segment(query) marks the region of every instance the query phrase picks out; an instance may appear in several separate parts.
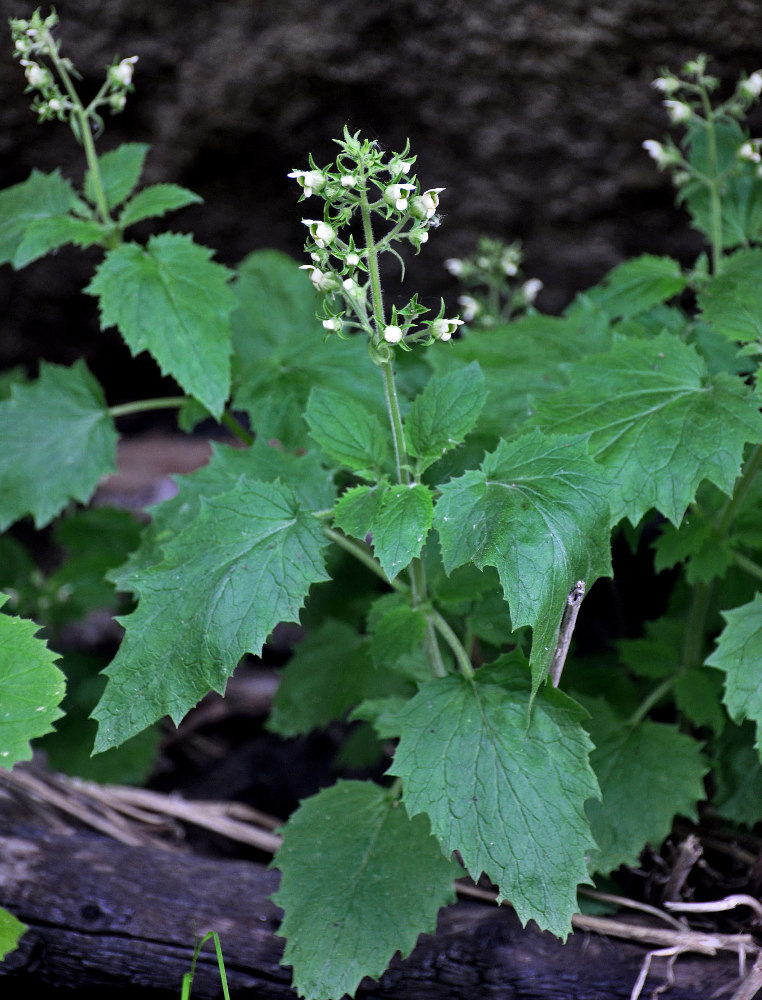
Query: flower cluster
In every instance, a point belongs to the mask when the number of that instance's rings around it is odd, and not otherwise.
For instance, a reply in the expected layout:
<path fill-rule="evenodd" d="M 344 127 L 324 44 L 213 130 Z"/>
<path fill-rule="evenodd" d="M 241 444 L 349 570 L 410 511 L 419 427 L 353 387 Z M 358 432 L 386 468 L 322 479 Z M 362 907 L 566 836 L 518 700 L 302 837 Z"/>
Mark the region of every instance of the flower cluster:
<path fill-rule="evenodd" d="M 72 115 L 78 108 L 78 100 L 70 79 L 78 75 L 71 61 L 59 54 L 60 43 L 51 34 L 59 21 L 54 10 L 44 19 L 37 9 L 29 20 L 15 18 L 10 20 L 15 55 L 23 66 L 27 82 L 26 92 L 34 93 L 32 108 L 38 115 L 38 121 L 52 120 L 71 121 L 76 135 L 79 127 Z M 107 69 L 106 79 L 96 96 L 82 112 L 100 128 L 103 122 L 97 112 L 98 107 L 107 106 L 113 114 L 124 109 L 127 92 L 133 90 L 132 79 L 137 56 L 117 60 Z"/>
<path fill-rule="evenodd" d="M 404 308 L 393 307 L 389 319 L 384 314 L 378 271 L 379 256 L 388 252 L 401 259 L 393 244 L 407 242 L 417 254 L 429 237 L 429 231 L 439 225 L 439 197 L 444 188 L 423 189 L 412 171 L 416 158 L 410 155 L 409 142 L 402 152 L 386 156 L 377 142 L 362 139 L 345 128 L 343 139 L 336 141 L 341 150 L 334 164 L 321 169 L 310 156 L 308 169 L 289 172 L 301 189 L 300 201 L 315 197 L 323 202 L 323 217 L 302 219 L 310 236 L 305 246 L 313 262 L 304 266 L 316 290 L 324 295 L 322 323 L 326 333 L 345 337 L 360 329 L 368 334 L 370 346 L 382 361 L 388 360 L 390 347 L 399 346 L 407 351 L 415 344 L 449 340 L 463 321 L 444 317 L 444 302 L 436 319 L 421 322 L 421 317 L 428 312 L 414 297 Z M 383 221 L 387 231 L 381 238 L 373 235 L 373 216 Z"/>
<path fill-rule="evenodd" d="M 536 278 L 521 281 L 523 254 L 520 242 L 505 244 L 499 240 L 483 237 L 478 242 L 476 251 L 471 257 L 446 259 L 444 267 L 470 289 L 471 293 L 460 296 L 458 300 L 463 309 L 463 315 L 466 322 L 485 327 L 508 321 L 518 313 L 532 307 L 544 283 Z"/>

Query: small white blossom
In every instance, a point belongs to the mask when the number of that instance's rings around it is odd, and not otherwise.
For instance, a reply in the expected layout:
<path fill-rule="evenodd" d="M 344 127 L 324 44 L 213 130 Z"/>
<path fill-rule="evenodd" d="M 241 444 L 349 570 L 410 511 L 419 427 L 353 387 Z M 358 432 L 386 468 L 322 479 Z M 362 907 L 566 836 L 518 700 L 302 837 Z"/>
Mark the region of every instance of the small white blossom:
<path fill-rule="evenodd" d="M 740 83 L 740 88 L 744 93 L 753 98 L 759 97 L 762 92 L 762 71 L 755 71 L 745 80 Z"/>
<path fill-rule="evenodd" d="M 516 259 L 508 253 L 505 253 L 501 259 L 501 266 L 506 276 L 511 277 L 515 276 L 518 272 L 518 263 Z"/>
<path fill-rule="evenodd" d="M 670 94 L 680 87 L 679 81 L 673 77 L 660 77 L 652 81 L 652 86 L 657 90 L 666 94 Z"/>
<path fill-rule="evenodd" d="M 668 163 L 670 159 L 667 154 L 664 145 L 656 140 L 646 140 L 642 142 L 642 147 L 657 164 L 660 168 Z"/>
<path fill-rule="evenodd" d="M 51 111 L 55 113 L 59 112 L 63 109 L 64 105 L 63 101 L 57 98 L 51 98 L 48 102 L 48 106 Z"/>
<path fill-rule="evenodd" d="M 671 121 L 675 124 L 680 124 L 689 120 L 692 115 L 692 110 L 689 104 L 682 101 L 674 100 L 665 100 L 664 103 Z"/>
<path fill-rule="evenodd" d="M 539 279 L 534 278 L 526 281 L 521 288 L 521 292 L 524 299 L 527 304 L 532 304 L 543 287 L 543 282 Z"/>
<path fill-rule="evenodd" d="M 439 202 L 439 194 L 444 188 L 428 189 L 423 194 L 412 199 L 410 203 L 410 212 L 414 217 L 422 219 L 430 219 L 435 215 Z"/>
<path fill-rule="evenodd" d="M 354 267 L 358 265 L 360 261 L 360 255 L 354 252 L 348 252 L 345 259 L 347 264 L 351 267 Z"/>
<path fill-rule="evenodd" d="M 424 230 L 419 230 L 419 231 L 410 236 L 411 241 L 419 245 L 419 246 L 427 242 L 429 238 L 428 232 Z"/>
<path fill-rule="evenodd" d="M 120 92 L 121 93 L 113 93 L 109 98 L 109 103 L 113 112 L 120 112 L 126 107 L 126 99 L 125 94 Z"/>
<path fill-rule="evenodd" d="M 449 341 L 452 335 L 460 325 L 463 325 L 464 321 L 458 318 L 448 319 L 440 318 L 430 322 L 430 330 L 432 335 L 436 339 L 443 341 Z"/>
<path fill-rule="evenodd" d="M 302 171 L 300 170 L 295 170 L 290 173 L 287 176 L 296 180 L 303 189 L 305 197 L 309 197 L 314 193 L 318 193 L 325 187 L 326 179 L 322 172 L 315 170 Z"/>
<path fill-rule="evenodd" d="M 352 278 L 347 278 L 342 282 L 342 286 L 346 294 L 351 298 L 358 298 L 361 294 L 361 289 L 357 282 Z"/>
<path fill-rule="evenodd" d="M 387 202 L 395 207 L 398 211 L 403 212 L 407 210 L 408 206 L 409 191 L 415 190 L 415 185 L 411 184 L 402 183 L 390 185 L 384 190 L 384 198 Z"/>
<path fill-rule="evenodd" d="M 738 154 L 740 158 L 746 160 L 757 163 L 762 162 L 762 157 L 759 151 L 758 146 L 750 141 L 746 141 L 740 148 Z"/>
<path fill-rule="evenodd" d="M 123 86 L 129 86 L 132 82 L 135 64 L 138 60 L 138 55 L 120 60 L 119 64 L 110 68 L 110 76 L 113 83 Z"/>
<path fill-rule="evenodd" d="M 330 332 L 334 332 L 338 333 L 342 327 L 342 322 L 340 317 L 332 317 L 322 321 L 323 328 Z"/>
<path fill-rule="evenodd" d="M 471 296 L 463 295 L 458 298 L 458 303 L 462 306 L 464 321 L 469 322 L 474 319 L 481 309 L 479 302 Z"/>
<path fill-rule="evenodd" d="M 412 161 L 407 161 L 395 156 L 390 161 L 388 167 L 389 172 L 394 175 L 401 173 L 407 175 L 410 171 L 412 165 Z"/>
<path fill-rule="evenodd" d="M 345 174 L 341 176 L 341 185 L 345 188 L 350 188 L 356 186 L 357 182 L 357 177 L 353 174 Z"/>
<path fill-rule="evenodd" d="M 44 87 L 49 83 L 51 79 L 49 71 L 35 62 L 31 62 L 26 60 L 21 60 L 21 64 L 25 66 L 25 75 L 28 82 L 31 86 L 40 89 Z"/>
<path fill-rule="evenodd" d="M 452 275 L 458 277 L 463 273 L 463 260 L 456 258 L 449 258 L 444 261 L 444 268 Z"/>
<path fill-rule="evenodd" d="M 402 340 L 403 334 L 401 328 L 395 325 L 390 325 L 385 327 L 383 334 L 385 341 L 392 344 L 398 343 Z"/>
<path fill-rule="evenodd" d="M 299 269 L 308 270 L 310 273 L 310 278 L 316 290 L 322 292 L 327 292 L 335 290 L 338 286 L 336 276 L 330 272 L 324 272 L 314 265 L 301 265 Z"/>
<path fill-rule="evenodd" d="M 301 219 L 302 223 L 309 227 L 311 237 L 319 248 L 324 248 L 330 245 L 336 237 L 336 232 L 330 225 L 320 220 Z"/>

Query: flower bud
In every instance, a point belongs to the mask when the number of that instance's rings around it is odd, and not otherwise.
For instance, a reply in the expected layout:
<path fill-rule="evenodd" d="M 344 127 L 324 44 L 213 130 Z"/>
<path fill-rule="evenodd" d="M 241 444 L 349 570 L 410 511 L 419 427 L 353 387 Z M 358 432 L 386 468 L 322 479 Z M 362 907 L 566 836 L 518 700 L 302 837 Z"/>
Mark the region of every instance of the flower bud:
<path fill-rule="evenodd" d="M 347 278 L 342 281 L 342 286 L 346 295 L 350 298 L 355 299 L 361 297 L 361 289 L 358 283 L 352 278 Z"/>
<path fill-rule="evenodd" d="M 739 84 L 739 89 L 747 96 L 753 98 L 758 98 L 762 92 L 762 71 L 755 71 L 746 79 Z"/>
<path fill-rule="evenodd" d="M 342 322 L 340 317 L 331 317 L 322 321 L 323 328 L 328 332 L 339 333 L 342 327 Z"/>
<path fill-rule="evenodd" d="M 309 227 L 311 237 L 319 248 L 324 248 L 330 245 L 336 237 L 336 233 L 333 227 L 322 221 L 316 220 L 303 219 L 301 222 Z"/>
<path fill-rule="evenodd" d="M 674 124 L 682 124 L 688 121 L 692 115 L 692 110 L 689 104 L 682 101 L 674 100 L 665 100 L 664 103 L 671 121 Z"/>
<path fill-rule="evenodd" d="M 357 183 L 357 177 L 353 174 L 345 174 L 341 176 L 340 182 L 343 188 L 350 188 L 354 187 Z"/>
<path fill-rule="evenodd" d="M 449 258 L 444 261 L 444 267 L 450 274 L 457 277 L 462 275 L 464 269 L 462 260 L 457 258 Z"/>
<path fill-rule="evenodd" d="M 408 161 L 402 159 L 397 155 L 393 156 L 388 165 L 389 172 L 393 175 L 403 174 L 407 175 L 410 172 L 413 160 Z"/>
<path fill-rule="evenodd" d="M 109 70 L 109 77 L 113 85 L 125 87 L 129 86 L 132 82 L 134 71 L 134 65 L 138 60 L 138 56 L 135 56 L 123 59 L 115 66 L 112 66 Z"/>
<path fill-rule="evenodd" d="M 314 265 L 301 265 L 299 269 L 308 270 L 310 273 L 310 278 L 316 290 L 322 292 L 329 292 L 334 291 L 339 287 L 337 277 L 331 272 L 324 272 Z"/>
<path fill-rule="evenodd" d="M 28 82 L 33 88 L 41 89 L 48 85 L 51 81 L 51 76 L 49 71 L 35 62 L 30 62 L 26 60 L 21 60 L 22 65 L 26 66 L 25 75 Z"/>
<path fill-rule="evenodd" d="M 410 212 L 415 218 L 422 219 L 430 219 L 435 215 L 439 202 L 439 192 L 445 190 L 444 188 L 428 189 L 423 194 L 412 199 L 410 203 Z"/>
<path fill-rule="evenodd" d="M 304 193 L 304 197 L 309 197 L 314 193 L 318 193 L 325 187 L 326 179 L 322 172 L 315 170 L 302 171 L 295 170 L 290 173 L 287 176 L 296 180 L 299 185 L 303 188 Z"/>
<path fill-rule="evenodd" d="M 651 86 L 663 93 L 668 94 L 674 93 L 679 88 L 680 84 L 676 78 L 672 77 L 661 77 L 653 80 Z"/>
<path fill-rule="evenodd" d="M 757 144 L 747 141 L 740 148 L 738 152 L 739 158 L 752 162 L 758 163 L 762 161 L 762 157 L 760 154 Z"/>
<path fill-rule="evenodd" d="M 539 279 L 536 278 L 525 281 L 521 288 L 521 293 L 525 303 L 532 304 L 543 287 L 543 282 Z"/>
<path fill-rule="evenodd" d="M 462 306 L 464 321 L 469 322 L 475 318 L 481 310 L 480 304 L 473 296 L 463 295 L 458 298 L 458 303 Z"/>
<path fill-rule="evenodd" d="M 403 334 L 401 328 L 395 325 L 390 325 L 385 327 L 383 334 L 385 341 L 392 344 L 397 344 L 402 340 Z"/>
<path fill-rule="evenodd" d="M 400 183 L 391 185 L 386 188 L 384 192 L 384 198 L 388 204 L 393 205 L 398 211 L 403 212 L 407 210 L 408 206 L 408 191 L 415 191 L 415 185 L 411 184 Z"/>
<path fill-rule="evenodd" d="M 435 339 L 443 341 L 449 341 L 452 335 L 460 325 L 463 325 L 464 321 L 458 318 L 449 319 L 443 318 L 439 318 L 430 322 L 429 326 L 431 334 Z"/>

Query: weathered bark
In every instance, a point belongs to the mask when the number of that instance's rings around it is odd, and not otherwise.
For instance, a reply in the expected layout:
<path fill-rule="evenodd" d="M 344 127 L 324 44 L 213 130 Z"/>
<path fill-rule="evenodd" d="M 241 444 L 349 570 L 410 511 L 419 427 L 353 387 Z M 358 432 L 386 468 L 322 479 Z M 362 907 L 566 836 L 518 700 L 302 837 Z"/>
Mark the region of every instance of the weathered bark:
<path fill-rule="evenodd" d="M 0 845 L 0 902 L 30 927 L 18 947 L 1 966 L 3 996 L 8 1000 L 39 986 L 82 990 L 107 988 L 110 996 L 126 990 L 156 991 L 177 998 L 183 974 L 190 968 L 193 940 L 214 929 L 221 939 L 230 988 L 235 997 L 280 1000 L 295 997 L 288 970 L 278 965 L 282 943 L 276 936 L 280 912 L 268 898 L 277 887 L 278 874 L 252 862 L 206 860 L 183 850 L 125 846 L 97 835 L 50 833 L 4 818 Z M 520 997 L 530 1000 L 612 1000 L 629 997 L 647 949 L 593 934 L 575 933 L 565 945 L 533 928 L 521 929 L 513 911 L 463 900 L 441 913 L 437 934 L 422 936 L 413 954 L 405 961 L 396 960 L 378 983 L 366 982 L 359 995 L 367 1000 L 463 1000 Z M 730 995 L 737 984 L 737 960 L 727 955 L 704 957 L 685 955 L 678 958 L 670 1000 L 704 1000 Z M 208 946 L 198 963 L 193 995 L 204 1000 L 222 995 L 214 951 Z M 664 966 L 656 961 L 647 985 L 649 991 L 664 980 Z"/>

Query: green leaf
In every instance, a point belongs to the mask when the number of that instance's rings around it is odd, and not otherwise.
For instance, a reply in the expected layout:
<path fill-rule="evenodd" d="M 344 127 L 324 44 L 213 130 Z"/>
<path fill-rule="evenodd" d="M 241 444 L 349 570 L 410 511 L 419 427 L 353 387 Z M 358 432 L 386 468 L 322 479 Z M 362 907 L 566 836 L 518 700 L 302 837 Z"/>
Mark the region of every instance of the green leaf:
<path fill-rule="evenodd" d="M 720 817 L 734 824 L 753 826 L 762 818 L 762 762 L 754 744 L 755 727 L 749 721 L 740 726 L 727 723 L 720 737 L 712 744 L 714 763 L 712 775 L 716 789 L 712 804 Z"/>
<path fill-rule="evenodd" d="M 67 215 L 37 220 L 29 224 L 19 245 L 12 262 L 15 269 L 20 269 L 51 251 L 68 243 L 72 243 L 83 248 L 102 242 L 107 234 L 106 227 L 94 221 L 81 219 Z"/>
<path fill-rule="evenodd" d="M 585 296 L 611 318 L 629 318 L 667 300 L 680 293 L 686 285 L 686 280 L 681 271 L 679 263 L 670 257 L 659 257 L 646 254 L 628 261 L 616 267 L 604 278 L 602 283 L 586 292 Z"/>
<path fill-rule="evenodd" d="M 4 908 L 0 908 L 0 961 L 4 960 L 8 954 L 15 950 L 22 935 L 28 930 L 28 926 L 24 924 Z"/>
<path fill-rule="evenodd" d="M 389 434 L 376 415 L 369 411 L 355 399 L 348 399 L 342 394 L 329 389 L 315 387 L 310 394 L 305 415 L 312 437 L 325 454 L 341 466 L 368 480 L 378 480 L 387 470 L 389 459 Z"/>
<path fill-rule="evenodd" d="M 478 670 L 473 681 L 456 675 L 429 681 L 401 712 L 402 734 L 390 772 L 403 779 L 403 798 L 410 815 L 428 813 L 433 832 L 447 852 L 458 850 L 471 876 L 477 880 L 483 871 L 497 886 L 501 897 L 509 899 L 523 923 L 535 919 L 540 927 L 564 938 L 571 930 L 571 918 L 577 909 L 577 884 L 587 880 L 586 854 L 594 845 L 584 813 L 584 802 L 599 792 L 587 759 L 592 745 L 580 723 L 585 711 L 558 690 L 545 688 L 536 695 L 530 716 L 531 682 L 525 665 L 508 656 Z"/>
<path fill-rule="evenodd" d="M 110 683 L 93 715 L 100 723 L 95 749 L 96 753 L 124 741 L 167 713 L 177 722 L 210 690 L 221 691 L 243 653 L 259 655 L 266 639 L 279 621 L 295 621 L 311 584 L 326 579 L 322 550 L 327 542 L 319 523 L 300 503 L 293 490 L 278 483 L 261 483 L 240 478 L 231 490 L 210 499 L 201 497 L 198 511 L 176 536 L 163 545 L 163 558 L 159 564 L 132 575 L 130 585 L 140 598 L 136 612 L 121 620 L 127 630 L 116 658 L 106 670 Z"/>
<path fill-rule="evenodd" d="M 625 515 L 635 525 L 646 511 L 654 507 L 675 524 L 679 524 L 700 483 L 706 478 L 729 495 L 739 472 L 745 443 L 762 441 L 762 419 L 752 393 L 737 379 L 727 375 L 710 376 L 695 350 L 668 333 L 649 340 L 630 340 L 616 344 L 608 353 L 592 356 L 571 367 L 571 387 L 542 402 L 536 423 L 555 433 L 587 434 L 590 452 L 617 485 L 612 498 L 612 525 Z"/>
<path fill-rule="evenodd" d="M 191 204 L 200 203 L 204 200 L 192 191 L 174 184 L 162 183 L 149 186 L 141 190 L 125 205 L 120 214 L 119 223 L 120 227 L 125 228 L 145 219 L 163 216 L 166 212 L 176 210 Z"/>
<path fill-rule="evenodd" d="M 589 699 L 584 702 L 593 715 L 585 724 L 596 747 L 589 759 L 599 780 L 602 798 L 588 803 L 587 811 L 598 848 L 592 855 L 591 870 L 605 875 L 623 864 L 635 864 L 645 844 L 650 844 L 657 849 L 669 833 L 676 814 L 697 820 L 696 803 L 705 797 L 703 778 L 708 768 L 699 743 L 673 726 L 644 719 L 634 726 L 618 714 L 602 699 Z"/>
<path fill-rule="evenodd" d="M 724 702 L 731 718 L 739 725 L 747 718 L 757 724 L 757 747 L 762 758 L 762 735 L 759 728 L 762 723 L 762 647 L 762 595 L 757 594 L 751 602 L 731 610 L 722 612 L 726 624 L 718 639 L 716 650 L 705 660 L 706 664 L 726 672 Z"/>
<path fill-rule="evenodd" d="M 98 159 L 100 175 L 107 206 L 110 211 L 126 199 L 137 185 L 150 146 L 142 143 L 126 143 L 113 150 L 102 154 Z M 97 205 L 96 189 L 91 171 L 88 169 L 85 174 L 84 185 L 85 195 L 93 206 Z"/>
<path fill-rule="evenodd" d="M 718 734 L 722 732 L 728 719 L 722 707 L 722 678 L 716 671 L 701 666 L 689 668 L 676 679 L 674 692 L 676 704 L 680 712 L 696 727 L 708 727 Z"/>
<path fill-rule="evenodd" d="M 146 249 L 135 243 L 125 243 L 108 252 L 85 291 L 98 297 L 103 329 L 116 324 L 134 356 L 148 350 L 165 374 L 169 374 L 191 395 L 197 398 L 218 419 L 230 393 L 230 314 L 235 307 L 235 297 L 227 285 L 230 271 L 211 261 L 211 251 L 194 243 L 190 236 L 165 233 L 149 239 Z"/>
<path fill-rule="evenodd" d="M 391 693 L 388 676 L 376 669 L 371 658 L 368 640 L 344 623 L 329 619 L 301 642 L 281 673 L 281 679 L 266 728 L 284 737 L 294 736 L 327 726 L 332 721 L 343 718 L 347 711 L 365 699 Z"/>
<path fill-rule="evenodd" d="M 725 258 L 721 272 L 713 277 L 697 296 L 703 319 L 730 340 L 745 343 L 762 339 L 762 305 L 759 294 L 759 288 L 762 281 L 762 248 L 740 250 Z"/>
<path fill-rule="evenodd" d="M 372 487 L 363 485 L 347 489 L 338 500 L 334 508 L 334 523 L 347 534 L 362 540 L 371 532 L 385 495 L 389 488 L 385 482 Z"/>
<path fill-rule="evenodd" d="M 566 599 L 577 580 L 585 580 L 588 590 L 598 576 L 610 574 L 608 497 L 611 485 L 577 439 L 548 437 L 535 430 L 512 441 L 501 441 L 496 451 L 486 457 L 481 467 L 443 485 L 433 521 L 441 540 L 444 565 L 447 572 L 470 561 L 481 569 L 487 565 L 496 567 L 514 627 L 531 626 L 533 630 L 531 663 L 535 691 L 548 672 Z"/>
<path fill-rule="evenodd" d="M 391 486 L 383 495 L 379 510 L 372 524 L 374 552 L 389 579 L 393 580 L 415 558 L 419 556 L 432 523 L 433 513 L 433 499 L 431 491 L 426 485 L 416 484 Z"/>
<path fill-rule="evenodd" d="M 117 434 L 106 407 L 101 388 L 81 359 L 68 369 L 42 362 L 39 379 L 27 385 L 13 385 L 10 398 L 0 401 L 0 531 L 27 513 L 34 516 L 37 527 L 46 525 L 73 499 L 85 503 L 90 499 L 103 475 L 114 472 Z"/>
<path fill-rule="evenodd" d="M 368 617 L 367 626 L 370 637 L 370 653 L 377 667 L 384 670 L 386 675 L 405 662 L 405 656 L 421 649 L 426 626 L 426 618 L 421 610 L 411 607 L 407 596 L 399 594 L 388 594 L 376 600 L 372 606 Z M 427 673 L 420 677 L 414 678 L 424 680 L 431 676 Z"/>
<path fill-rule="evenodd" d="M 235 408 L 246 411 L 257 434 L 266 440 L 277 439 L 287 448 L 304 447 L 308 430 L 304 417 L 307 400 L 314 387 L 331 389 L 374 413 L 383 423 L 387 420 L 382 379 L 378 376 L 358 377 L 359 372 L 370 371 L 365 339 L 357 336 L 344 341 L 336 337 L 324 340 L 325 333 L 315 315 L 320 304 L 309 279 L 289 257 L 276 251 L 257 251 L 242 261 L 234 288 L 239 307 L 233 316 Z"/>
<path fill-rule="evenodd" d="M 30 741 L 51 731 L 53 722 L 63 714 L 59 706 L 65 694 L 65 677 L 55 665 L 58 656 L 47 647 L 46 642 L 36 637 L 40 626 L 34 622 L 0 613 L 0 702 L 2 709 L 0 720 L 0 767 L 10 769 L 19 761 L 32 760 Z M 0 593 L 0 607 L 7 602 L 7 595 Z"/>
<path fill-rule="evenodd" d="M 405 435 L 409 454 L 419 459 L 417 469 L 421 472 L 448 451 L 460 444 L 476 424 L 486 399 L 485 379 L 477 362 L 473 362 L 446 375 L 434 376 L 414 401 L 404 424 Z"/>
<path fill-rule="evenodd" d="M 282 873 L 280 888 L 272 899 L 286 912 L 278 934 L 287 939 L 282 964 L 293 965 L 293 986 L 305 1000 L 338 1000 L 346 994 L 354 995 L 363 976 L 380 977 L 397 951 L 405 958 L 415 946 L 419 932 L 434 933 L 438 909 L 454 900 L 453 878 L 458 873 L 451 861 L 443 855 L 424 817 L 408 818 L 403 804 L 394 801 L 389 792 L 371 783 L 342 781 L 303 802 L 283 830 L 284 840 L 274 862 Z"/>
<path fill-rule="evenodd" d="M 88 226 L 93 224 L 72 219 L 70 213 L 85 208 L 68 180 L 64 179 L 58 170 L 50 174 L 44 174 L 34 170 L 26 181 L 0 191 L 0 264 L 9 263 L 18 268 L 54 248 L 83 235 L 81 225 Z M 28 236 L 28 242 L 22 252 L 22 245 Z"/>

